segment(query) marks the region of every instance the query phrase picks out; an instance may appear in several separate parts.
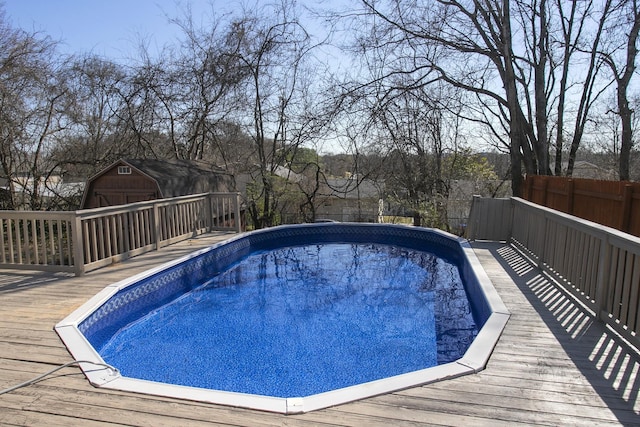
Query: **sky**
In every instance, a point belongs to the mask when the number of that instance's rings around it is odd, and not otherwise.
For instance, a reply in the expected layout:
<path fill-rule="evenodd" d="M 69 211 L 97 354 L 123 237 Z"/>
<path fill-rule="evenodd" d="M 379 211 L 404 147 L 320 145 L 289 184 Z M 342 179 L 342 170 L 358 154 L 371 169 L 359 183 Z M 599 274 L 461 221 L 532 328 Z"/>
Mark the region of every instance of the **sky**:
<path fill-rule="evenodd" d="M 247 0 L 0 0 L 0 10 L 4 10 L 5 18 L 12 28 L 21 28 L 30 33 L 37 31 L 59 42 L 56 50 L 64 55 L 79 55 L 91 53 L 121 63 L 130 63 L 140 59 L 138 48 L 140 40 L 144 40 L 152 57 L 161 51 L 164 45 L 173 44 L 182 37 L 182 30 L 175 24 L 169 23 L 170 18 L 180 18 L 185 16 L 185 5 L 189 5 L 197 27 L 199 18 L 203 24 L 209 23 L 214 13 L 218 16 L 240 9 L 242 4 L 247 4 Z M 337 70 L 346 62 L 338 51 L 325 47 L 320 55 L 325 55 L 324 61 L 334 63 Z M 313 0 L 312 5 L 319 6 L 340 4 L 345 0 Z M 324 32 L 325 28 L 311 25 L 308 29 Z M 253 0 L 258 4 L 262 0 Z"/>
<path fill-rule="evenodd" d="M 0 0 L 3 5 L 6 19 L 10 22 L 12 27 L 18 27 L 30 32 L 39 31 L 61 42 L 59 48 L 61 52 L 66 54 L 93 53 L 116 60 L 136 57 L 138 42 L 141 38 L 147 41 L 151 53 L 158 52 L 164 44 L 175 41 L 181 32 L 176 25 L 168 23 L 168 17 L 174 18 L 183 16 L 185 0 Z M 194 17 L 210 17 L 212 4 L 217 13 L 224 12 L 224 8 L 237 7 L 241 2 L 233 0 L 189 0 L 188 4 L 192 9 Z"/>

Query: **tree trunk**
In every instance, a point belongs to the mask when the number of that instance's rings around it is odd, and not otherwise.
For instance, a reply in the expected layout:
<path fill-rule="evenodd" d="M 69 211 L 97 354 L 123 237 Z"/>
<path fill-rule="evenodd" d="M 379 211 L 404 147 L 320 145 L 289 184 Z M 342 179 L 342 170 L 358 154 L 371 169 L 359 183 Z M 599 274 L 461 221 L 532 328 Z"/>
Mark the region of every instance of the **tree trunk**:
<path fill-rule="evenodd" d="M 638 50 L 636 46 L 638 36 L 640 29 L 640 12 L 636 1 L 634 0 L 633 4 L 634 22 L 627 41 L 627 53 L 625 71 L 622 76 L 618 81 L 617 96 L 618 110 L 621 120 L 621 125 L 622 129 L 621 136 L 619 175 L 620 180 L 630 180 L 630 157 L 633 144 L 632 123 L 632 111 L 629 106 L 627 93 L 630 82 L 635 69 L 635 61 Z"/>
<path fill-rule="evenodd" d="M 502 17 L 502 53 L 504 60 L 504 77 L 505 89 L 510 117 L 509 126 L 512 191 L 515 197 L 521 197 L 522 177 L 522 157 L 521 150 L 523 147 L 524 125 L 521 119 L 521 113 L 517 93 L 515 70 L 513 66 L 512 39 L 510 21 L 510 15 L 509 0 L 503 0 L 503 7 L 504 13 Z"/>
<path fill-rule="evenodd" d="M 534 73 L 534 82 L 535 88 L 534 92 L 535 100 L 535 115 L 537 135 L 537 142 L 535 146 L 537 161 L 537 173 L 540 175 L 548 175 L 550 171 L 549 160 L 547 117 L 546 68 L 548 55 L 547 42 L 547 27 L 546 0 L 541 0 L 539 7 L 539 18 L 540 32 L 537 51 L 539 56 L 538 60 L 535 64 Z"/>
<path fill-rule="evenodd" d="M 623 96 L 618 89 L 618 103 L 619 113 L 621 120 L 621 125 L 622 129 L 621 136 L 620 159 L 619 170 L 619 179 L 622 181 L 626 181 L 630 180 L 630 163 L 631 151 L 633 143 L 632 136 L 632 113 L 626 97 L 626 89 Z"/>
<path fill-rule="evenodd" d="M 570 60 L 573 52 L 572 43 L 572 37 L 577 7 L 577 2 L 571 2 L 571 10 L 568 18 L 564 18 L 561 0 L 557 0 L 557 7 L 560 12 L 563 25 L 563 40 L 564 46 L 562 60 L 562 70 L 559 90 L 557 112 L 557 129 L 555 149 L 555 157 L 554 174 L 558 176 L 562 176 L 562 161 L 564 142 L 564 121 L 566 93 L 568 84 L 569 68 Z"/>

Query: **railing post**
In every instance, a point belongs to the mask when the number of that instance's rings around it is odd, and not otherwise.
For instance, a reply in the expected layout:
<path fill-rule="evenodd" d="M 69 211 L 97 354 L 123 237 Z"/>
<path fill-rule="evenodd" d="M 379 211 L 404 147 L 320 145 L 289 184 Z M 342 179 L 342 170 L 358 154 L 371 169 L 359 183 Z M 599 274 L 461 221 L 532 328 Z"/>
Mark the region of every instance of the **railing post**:
<path fill-rule="evenodd" d="M 85 271 L 84 254 L 84 243 L 85 239 L 82 232 L 82 221 L 77 211 L 74 211 L 74 215 L 70 222 L 71 224 L 71 233 L 73 249 L 73 259 L 75 275 L 80 276 L 84 275 Z"/>
<path fill-rule="evenodd" d="M 480 207 L 481 200 L 481 196 L 477 195 L 473 195 L 472 202 L 470 210 L 469 219 L 467 225 L 467 230 L 471 230 L 470 231 L 467 238 L 472 241 L 476 240 L 478 233 L 479 222 L 480 224 L 479 218 L 481 214 L 481 205 Z"/>
<path fill-rule="evenodd" d="M 235 202 L 235 214 L 234 212 L 235 218 L 236 232 L 241 234 L 242 230 L 240 203 L 240 193 L 236 193 Z"/>
<path fill-rule="evenodd" d="M 508 198 L 506 203 L 507 207 L 508 205 L 506 218 L 507 222 L 506 242 L 510 242 L 513 235 L 513 228 L 515 212 L 515 203 L 513 198 Z"/>
<path fill-rule="evenodd" d="M 608 321 L 609 314 L 606 308 L 608 303 L 609 289 L 609 273 L 611 266 L 611 248 L 608 237 L 605 233 L 601 240 L 601 244 L 597 275 L 597 286 L 596 293 L 595 308 L 597 311 L 595 314 L 597 318 L 606 322 Z"/>
<path fill-rule="evenodd" d="M 154 228 L 153 226 L 154 233 L 155 245 L 155 249 L 158 250 L 161 248 L 161 242 L 160 219 L 158 203 L 154 202 L 152 210 L 153 220 Z"/>
<path fill-rule="evenodd" d="M 209 192 L 205 198 L 205 225 L 207 232 L 211 232 L 213 228 L 212 208 L 212 204 L 214 195 L 212 192 Z"/>
<path fill-rule="evenodd" d="M 539 236 L 541 243 L 540 247 L 541 247 L 540 253 L 538 257 L 538 261 L 537 265 L 538 269 L 544 271 L 545 267 L 545 263 L 548 243 L 547 240 L 547 232 L 549 224 L 549 219 L 547 213 L 544 213 L 543 216 L 542 226 L 540 232 L 542 236 Z"/>

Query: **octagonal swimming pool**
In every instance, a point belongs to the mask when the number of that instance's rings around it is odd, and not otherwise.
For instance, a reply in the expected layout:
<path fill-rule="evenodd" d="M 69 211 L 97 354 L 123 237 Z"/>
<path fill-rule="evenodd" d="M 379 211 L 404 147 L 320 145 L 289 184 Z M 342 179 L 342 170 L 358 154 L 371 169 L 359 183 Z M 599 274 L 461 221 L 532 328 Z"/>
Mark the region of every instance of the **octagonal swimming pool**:
<path fill-rule="evenodd" d="M 440 231 L 394 225 L 325 223 L 277 227 L 244 234 L 108 287 L 55 327 L 75 359 L 113 365 L 118 371 L 80 364 L 92 385 L 286 413 L 308 411 L 483 369 L 509 315 L 466 241 Z"/>

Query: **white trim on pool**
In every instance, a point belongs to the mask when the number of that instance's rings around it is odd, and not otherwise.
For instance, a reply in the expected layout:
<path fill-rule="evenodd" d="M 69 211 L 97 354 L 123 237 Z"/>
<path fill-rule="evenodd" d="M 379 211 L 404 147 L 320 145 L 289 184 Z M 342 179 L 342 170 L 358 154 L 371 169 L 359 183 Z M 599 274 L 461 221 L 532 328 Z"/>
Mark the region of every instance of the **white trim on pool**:
<path fill-rule="evenodd" d="M 484 369 L 510 315 L 467 241 L 442 231 L 387 224 L 352 224 L 320 223 L 276 227 L 243 234 L 108 286 L 55 326 L 56 331 L 74 358 L 82 362 L 80 366 L 90 383 L 95 386 L 120 390 L 289 414 L 307 412 L 369 397 L 477 372 Z M 476 337 L 462 358 L 452 362 L 424 369 L 308 396 L 283 398 L 189 387 L 124 377 L 112 369 L 98 365 L 105 362 L 80 329 L 89 329 L 125 305 L 144 305 L 144 299 L 159 291 L 170 299 L 176 276 L 182 278 L 179 282 L 199 280 L 198 275 L 216 274 L 209 271 L 194 273 L 193 267 L 185 268 L 189 261 L 200 260 L 214 255 L 218 258 L 241 257 L 264 244 L 270 237 L 287 240 L 293 234 L 297 238 L 304 233 L 310 233 L 315 239 L 337 228 L 350 237 L 378 233 L 393 235 L 395 239 L 418 239 L 416 245 L 422 239 L 446 246 L 460 255 L 463 261 L 459 267 L 470 299 L 479 304 L 484 321 Z M 215 261 L 205 263 L 210 270 L 218 268 Z M 125 292 L 123 296 L 111 304 L 112 298 Z M 147 285 L 135 288 L 140 282 Z M 224 265 L 226 259 L 218 264 Z"/>

